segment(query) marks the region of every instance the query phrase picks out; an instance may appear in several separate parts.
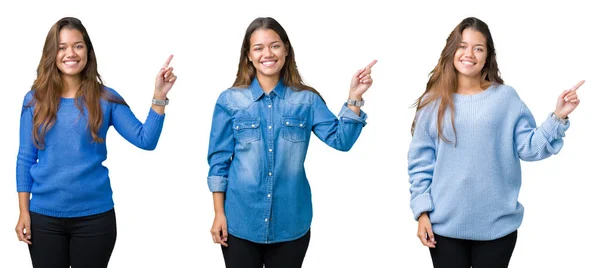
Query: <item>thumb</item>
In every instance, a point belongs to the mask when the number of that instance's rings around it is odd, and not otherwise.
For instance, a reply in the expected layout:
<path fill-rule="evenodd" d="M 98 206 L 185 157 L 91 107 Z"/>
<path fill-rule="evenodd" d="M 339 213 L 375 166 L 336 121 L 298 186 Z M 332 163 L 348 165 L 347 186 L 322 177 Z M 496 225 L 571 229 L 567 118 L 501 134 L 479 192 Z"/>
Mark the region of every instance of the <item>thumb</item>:
<path fill-rule="evenodd" d="M 226 243 L 228 236 L 227 227 L 225 226 L 223 226 L 222 233 L 222 237 L 223 241 L 225 241 Z"/>
<path fill-rule="evenodd" d="M 559 96 L 559 100 L 564 100 L 565 96 L 571 91 L 569 90 L 564 90 Z"/>
<path fill-rule="evenodd" d="M 27 239 L 31 239 L 31 230 L 30 225 L 31 224 L 27 223 L 25 225 L 25 230 Z"/>

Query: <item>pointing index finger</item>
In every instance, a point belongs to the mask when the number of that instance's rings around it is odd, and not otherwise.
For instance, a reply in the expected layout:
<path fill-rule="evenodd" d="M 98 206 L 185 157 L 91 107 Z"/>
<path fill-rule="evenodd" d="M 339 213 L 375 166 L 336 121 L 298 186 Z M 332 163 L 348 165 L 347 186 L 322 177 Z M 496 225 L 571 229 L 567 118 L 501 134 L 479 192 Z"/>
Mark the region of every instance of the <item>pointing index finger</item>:
<path fill-rule="evenodd" d="M 373 60 L 372 62 L 367 65 L 366 69 L 369 69 L 373 67 L 377 62 L 377 60 Z"/>
<path fill-rule="evenodd" d="M 163 68 L 168 68 L 173 57 L 173 55 L 171 54 L 163 65 Z"/>
<path fill-rule="evenodd" d="M 574 86 L 570 89 L 569 90 L 569 91 L 573 91 L 577 90 L 580 86 L 584 84 L 585 80 L 582 80 L 579 82 Z"/>

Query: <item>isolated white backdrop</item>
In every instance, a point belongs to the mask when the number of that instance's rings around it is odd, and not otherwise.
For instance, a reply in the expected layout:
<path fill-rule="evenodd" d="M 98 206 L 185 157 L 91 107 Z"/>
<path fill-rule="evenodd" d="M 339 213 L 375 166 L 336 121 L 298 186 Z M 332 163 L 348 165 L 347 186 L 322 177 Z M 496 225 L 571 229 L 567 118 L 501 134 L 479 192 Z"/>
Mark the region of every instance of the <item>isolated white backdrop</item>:
<path fill-rule="evenodd" d="M 272 16 L 284 26 L 296 51 L 298 66 L 306 82 L 321 92 L 332 111 L 336 114 L 346 97 L 351 74 L 374 59 L 380 60 L 373 69 L 374 84 L 365 96 L 368 124 L 353 149 L 349 153 L 336 152 L 313 137 L 306 166 L 313 193 L 314 215 L 311 240 L 304 267 L 431 267 L 428 250 L 419 243 L 410 211 L 406 155 L 410 139 L 410 126 L 414 113 L 411 104 L 423 91 L 429 73 L 436 63 L 450 31 L 466 16 L 475 16 L 488 23 L 495 41 L 500 69 L 506 84 L 513 86 L 532 111 L 539 124 L 553 110 L 558 94 L 583 79 L 587 80 L 578 93 L 583 103 L 573 114 L 562 153 L 540 162 L 523 163 L 523 184 L 520 197 L 526 212 L 510 267 L 596 267 L 599 234 L 592 219 L 598 210 L 597 134 L 599 87 L 598 49 L 600 44 L 595 37 L 600 20 L 588 1 L 549 2 L 465 1 L 425 1 L 410 3 L 371 0 L 330 3 L 326 1 L 217 1 L 195 3 L 188 1 L 99 1 L 95 3 L 55 1 L 3 1 L 0 11 L 0 77 L 3 100 L 0 109 L 3 130 L 0 142 L 0 267 L 31 267 L 27 246 L 17 240 L 14 230 L 18 215 L 15 175 L 20 110 L 23 98 L 33 82 L 46 34 L 53 23 L 66 15 L 80 18 L 88 30 L 97 54 L 100 72 L 106 84 L 115 89 L 124 97 L 140 120 L 144 120 L 149 108 L 155 75 L 169 54 L 175 54 L 172 64 L 179 78 L 172 90 L 162 137 L 155 151 L 142 151 L 129 144 L 112 129 L 108 135 L 108 160 L 104 163 L 110 170 L 118 223 L 118 238 L 109 267 L 224 267 L 220 247 L 212 243 L 209 232 L 213 219 L 212 198 L 205 183 L 208 167 L 206 159 L 210 123 L 216 96 L 234 82 L 243 34 L 249 23 L 258 16 Z"/>

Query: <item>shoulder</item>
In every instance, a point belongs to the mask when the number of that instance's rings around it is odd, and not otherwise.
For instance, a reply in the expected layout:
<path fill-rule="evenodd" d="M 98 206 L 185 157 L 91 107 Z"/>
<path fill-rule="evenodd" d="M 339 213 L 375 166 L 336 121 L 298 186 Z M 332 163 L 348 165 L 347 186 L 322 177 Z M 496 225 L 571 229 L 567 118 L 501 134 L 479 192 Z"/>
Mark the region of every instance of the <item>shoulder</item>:
<path fill-rule="evenodd" d="M 34 93 L 36 92 L 32 89 L 25 94 L 23 102 L 23 105 L 27 105 L 33 102 L 34 98 Z"/>
<path fill-rule="evenodd" d="M 221 92 L 217 100 L 217 105 L 222 105 L 229 108 L 236 107 L 247 107 L 251 105 L 253 101 L 252 92 L 249 88 L 245 87 L 231 87 Z"/>
<path fill-rule="evenodd" d="M 115 97 L 121 99 L 123 99 L 121 95 L 115 90 L 113 88 L 106 86 L 104 86 L 102 87 L 103 95 L 105 94 L 109 97 Z"/>
<path fill-rule="evenodd" d="M 284 96 L 285 94 L 285 99 L 288 103 L 297 104 L 314 104 L 315 102 L 322 101 L 322 99 L 317 93 L 307 89 L 299 89 L 292 87 L 287 87 L 286 85 Z"/>

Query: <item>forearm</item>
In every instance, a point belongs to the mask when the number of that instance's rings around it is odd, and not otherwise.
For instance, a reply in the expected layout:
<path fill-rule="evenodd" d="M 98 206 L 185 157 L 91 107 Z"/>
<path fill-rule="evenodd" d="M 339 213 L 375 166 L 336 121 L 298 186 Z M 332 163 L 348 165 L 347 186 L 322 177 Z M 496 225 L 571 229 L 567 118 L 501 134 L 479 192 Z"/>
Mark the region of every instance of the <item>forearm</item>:
<path fill-rule="evenodd" d="M 18 193 L 19 205 L 19 209 L 21 213 L 29 213 L 30 194 L 30 192 L 20 192 Z"/>
<path fill-rule="evenodd" d="M 214 210 L 215 214 L 224 214 L 224 205 L 225 193 L 223 192 L 213 192 L 213 196 Z"/>

